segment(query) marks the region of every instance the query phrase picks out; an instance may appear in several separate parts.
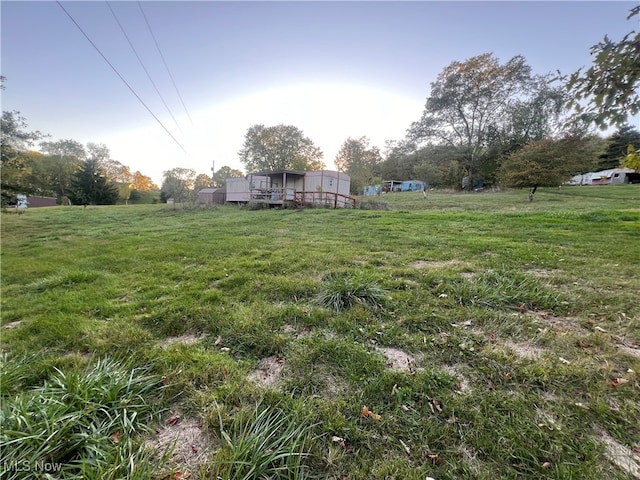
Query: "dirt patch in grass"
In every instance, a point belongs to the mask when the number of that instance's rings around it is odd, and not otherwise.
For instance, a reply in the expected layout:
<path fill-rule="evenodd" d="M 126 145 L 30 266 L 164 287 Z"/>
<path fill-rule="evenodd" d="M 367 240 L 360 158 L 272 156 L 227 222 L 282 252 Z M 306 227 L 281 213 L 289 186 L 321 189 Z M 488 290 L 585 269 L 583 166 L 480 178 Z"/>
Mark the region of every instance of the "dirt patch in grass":
<path fill-rule="evenodd" d="M 609 460 L 631 477 L 638 479 L 640 479 L 640 459 L 635 455 L 631 449 L 619 443 L 607 433 L 601 430 L 598 433 L 598 439 L 605 445 L 605 454 Z"/>
<path fill-rule="evenodd" d="M 188 478 L 199 479 L 201 466 L 205 465 L 209 453 L 214 445 L 205 435 L 200 421 L 195 419 L 183 419 L 180 413 L 175 413 L 168 418 L 152 440 L 147 441 L 146 446 L 156 452 L 157 458 L 161 458 L 168 450 L 172 452 L 167 459 L 164 466 L 165 473 L 173 475 L 169 478 L 177 478 L 178 471 L 182 476 L 178 478 L 187 478 L 188 471 Z"/>
<path fill-rule="evenodd" d="M 387 367 L 396 371 L 414 371 L 416 362 L 415 357 L 401 350 L 393 348 L 378 347 L 377 350 L 381 352 L 387 360 Z"/>
<path fill-rule="evenodd" d="M 575 317 L 568 317 L 556 316 L 546 312 L 540 312 L 530 311 L 526 314 L 533 317 L 536 323 L 544 330 L 550 328 L 555 332 L 560 334 L 567 333 L 576 333 L 585 331 L 585 329 L 579 325 L 580 320 Z"/>
<path fill-rule="evenodd" d="M 631 356 L 633 356 L 637 358 L 640 358 L 640 346 L 632 346 L 620 344 L 617 345 L 617 346 L 619 350 Z"/>
<path fill-rule="evenodd" d="M 285 324 L 282 328 L 283 333 L 294 336 L 297 338 L 306 338 L 312 336 L 312 329 L 306 326 L 301 329 L 299 329 L 294 326 L 289 324 Z"/>
<path fill-rule="evenodd" d="M 462 372 L 464 368 L 463 365 L 457 364 L 452 365 L 441 365 L 441 369 L 448 374 L 456 377 L 458 385 L 458 393 L 467 393 L 471 391 L 471 386 L 469 381 L 466 377 Z"/>
<path fill-rule="evenodd" d="M 435 269 L 440 269 L 462 265 L 464 264 L 456 260 L 436 261 L 419 260 L 408 265 L 413 268 L 420 269 L 424 269 L 428 268 Z"/>
<path fill-rule="evenodd" d="M 504 344 L 505 346 L 515 353 L 518 357 L 526 359 L 535 360 L 539 358 L 544 354 L 545 350 L 532 344 L 528 342 L 515 342 L 508 339 Z"/>
<path fill-rule="evenodd" d="M 542 278 L 547 278 L 553 276 L 554 272 L 550 270 L 541 268 L 534 268 L 527 270 L 527 273 L 535 277 Z"/>
<path fill-rule="evenodd" d="M 175 344 L 179 344 L 190 345 L 198 342 L 199 341 L 204 339 L 206 337 L 193 335 L 191 333 L 186 335 L 179 336 L 173 337 L 169 337 L 165 339 L 161 342 L 161 347 L 166 348 Z"/>
<path fill-rule="evenodd" d="M 261 360 L 259 368 L 253 371 L 249 375 L 249 379 L 255 383 L 265 387 L 274 387 L 280 378 L 281 371 L 284 365 L 285 361 L 283 358 L 275 356 L 271 356 Z"/>

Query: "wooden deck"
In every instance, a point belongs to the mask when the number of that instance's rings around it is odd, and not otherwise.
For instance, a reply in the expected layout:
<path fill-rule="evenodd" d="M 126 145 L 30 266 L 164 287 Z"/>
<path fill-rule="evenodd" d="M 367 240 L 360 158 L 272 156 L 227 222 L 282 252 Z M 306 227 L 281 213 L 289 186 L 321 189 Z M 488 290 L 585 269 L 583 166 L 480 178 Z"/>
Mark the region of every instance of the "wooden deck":
<path fill-rule="evenodd" d="M 250 192 L 250 202 L 278 206 L 314 207 L 337 208 L 355 208 L 355 198 L 348 196 L 332 192 L 297 192 L 290 188 L 270 188 L 268 189 L 252 189 Z"/>

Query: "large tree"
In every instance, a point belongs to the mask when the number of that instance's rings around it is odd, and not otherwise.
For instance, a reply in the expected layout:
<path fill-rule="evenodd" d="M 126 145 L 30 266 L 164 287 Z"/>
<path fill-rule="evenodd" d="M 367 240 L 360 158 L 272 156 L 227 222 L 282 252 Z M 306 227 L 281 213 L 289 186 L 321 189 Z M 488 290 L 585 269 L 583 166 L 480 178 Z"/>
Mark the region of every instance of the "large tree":
<path fill-rule="evenodd" d="M 72 190 L 70 196 L 72 202 L 76 204 L 85 204 L 106 205 L 115 204 L 118 198 L 118 189 L 116 185 L 108 179 L 105 172 L 97 158 L 89 158 L 82 163 L 80 169 L 74 174 L 72 185 Z"/>
<path fill-rule="evenodd" d="M 286 170 L 320 170 L 326 166 L 322 161 L 322 152 L 301 130 L 294 126 L 281 124 L 276 126 L 268 127 L 258 124 L 248 128 L 243 146 L 239 153 L 239 157 L 247 172 Z"/>
<path fill-rule="evenodd" d="M 489 52 L 461 62 L 454 62 L 444 69 L 431 85 L 431 92 L 421 119 L 410 126 L 408 138 L 420 146 L 426 144 L 447 145 L 463 153 L 462 166 L 466 175 L 473 179 L 478 178 L 482 160 L 493 134 L 506 135 L 511 130 L 521 135 L 530 135 L 526 132 L 544 129 L 537 119 L 531 120 L 535 108 L 541 113 L 548 110 L 547 102 L 554 103 L 552 95 L 539 95 L 543 85 L 546 90 L 546 79 L 532 76 L 530 68 L 522 56 L 516 56 L 502 64 Z"/>
<path fill-rule="evenodd" d="M 51 185 L 56 194 L 62 197 L 69 195 L 72 185 L 72 179 L 75 174 L 81 167 L 83 161 L 87 159 L 87 152 L 84 146 L 80 143 L 71 139 L 61 139 L 63 140 L 40 142 L 40 150 L 47 156 L 47 168 L 50 174 Z"/>
<path fill-rule="evenodd" d="M 362 137 L 358 139 L 349 138 L 342 145 L 336 156 L 334 161 L 338 170 L 347 174 L 351 177 L 351 194 L 361 194 L 364 186 L 372 183 L 375 177 L 379 176 L 379 166 L 382 160 L 378 147 L 368 145 L 370 142 L 367 137 Z"/>
<path fill-rule="evenodd" d="M 591 47 L 592 65 L 586 70 L 580 69 L 569 76 L 566 87 L 572 98 L 569 105 L 575 109 L 574 120 L 590 122 L 603 129 L 613 125 L 624 126 L 630 118 L 640 112 L 640 31 L 633 30 L 618 41 L 614 41 L 605 36 L 602 41 Z M 640 15 L 640 5 L 631 9 L 627 20 Z M 560 79 L 567 80 L 561 75 Z"/>
<path fill-rule="evenodd" d="M 136 171 L 133 175 L 132 184 L 132 189 L 142 192 L 142 191 L 147 192 L 154 190 L 158 190 L 159 188 L 153 181 L 150 177 L 143 175 L 140 171 Z"/>
<path fill-rule="evenodd" d="M 193 197 L 196 175 L 195 170 L 191 169 L 179 167 L 163 172 L 163 182 L 161 188 L 161 199 L 165 201 L 170 198 L 173 198 L 175 203 L 185 202 L 194 199 Z"/>

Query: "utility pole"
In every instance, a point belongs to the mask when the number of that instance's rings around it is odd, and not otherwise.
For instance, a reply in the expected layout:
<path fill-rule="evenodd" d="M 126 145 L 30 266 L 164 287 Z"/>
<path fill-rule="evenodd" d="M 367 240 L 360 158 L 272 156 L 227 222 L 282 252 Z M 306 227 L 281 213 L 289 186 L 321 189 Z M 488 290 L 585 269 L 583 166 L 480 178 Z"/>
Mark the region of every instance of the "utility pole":
<path fill-rule="evenodd" d="M 215 160 L 212 160 L 212 165 L 211 169 L 212 173 L 212 187 L 213 187 L 217 186 L 215 184 L 214 174 L 215 176 Z"/>

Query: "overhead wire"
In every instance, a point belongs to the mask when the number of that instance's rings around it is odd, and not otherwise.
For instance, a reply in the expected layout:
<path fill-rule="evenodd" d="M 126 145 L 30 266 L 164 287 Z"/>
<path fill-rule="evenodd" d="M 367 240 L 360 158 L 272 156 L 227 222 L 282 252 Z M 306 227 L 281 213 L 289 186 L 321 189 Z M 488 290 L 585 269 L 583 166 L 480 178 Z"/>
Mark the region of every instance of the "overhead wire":
<path fill-rule="evenodd" d="M 140 64 L 161 100 L 177 127 L 181 131 L 180 125 L 178 123 L 174 115 L 157 86 L 137 51 L 130 38 L 127 34 L 123 26 L 112 7 L 110 2 L 106 0 L 106 3 L 110 10 L 116 22 L 120 28 L 130 47 L 134 53 Z"/>
<path fill-rule="evenodd" d="M 155 43 L 157 49 L 162 59 L 168 74 L 172 82 L 177 94 L 188 117 L 190 121 L 193 127 L 193 121 L 191 116 L 185 104 L 181 94 L 176 83 L 160 47 L 154 34 L 150 24 L 143 9 L 140 0 L 137 1 L 138 5 L 152 37 Z"/>
<path fill-rule="evenodd" d="M 157 122 L 180 148 L 185 154 L 190 155 L 182 145 L 166 127 L 147 105 L 131 86 L 120 73 L 117 69 L 107 58 L 82 28 L 74 18 L 64 7 L 59 0 L 55 1 L 65 13 L 99 54 L 128 88 L 137 99 L 153 117 Z"/>

